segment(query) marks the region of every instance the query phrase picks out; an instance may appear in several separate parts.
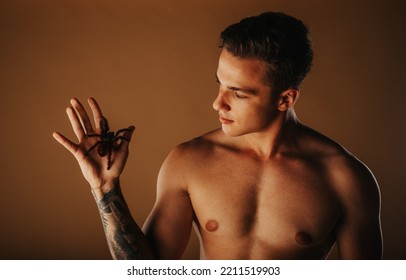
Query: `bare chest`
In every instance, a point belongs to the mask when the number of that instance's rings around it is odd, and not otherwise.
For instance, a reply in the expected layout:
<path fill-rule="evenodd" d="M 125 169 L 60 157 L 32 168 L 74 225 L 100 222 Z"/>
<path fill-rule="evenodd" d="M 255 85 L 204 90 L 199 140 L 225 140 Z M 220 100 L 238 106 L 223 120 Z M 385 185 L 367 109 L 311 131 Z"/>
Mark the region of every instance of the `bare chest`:
<path fill-rule="evenodd" d="M 329 185 L 328 181 L 317 167 L 297 161 L 271 162 L 266 164 L 251 161 L 237 160 L 228 161 L 220 160 L 210 165 L 202 165 L 189 180 L 189 191 L 195 214 L 195 220 L 202 239 L 209 243 L 218 243 L 224 245 L 230 242 L 247 245 L 254 250 L 258 245 L 259 255 L 267 254 L 272 251 L 292 252 L 293 253 L 316 247 L 324 247 L 332 242 L 332 231 L 340 215 L 340 207 Z"/>

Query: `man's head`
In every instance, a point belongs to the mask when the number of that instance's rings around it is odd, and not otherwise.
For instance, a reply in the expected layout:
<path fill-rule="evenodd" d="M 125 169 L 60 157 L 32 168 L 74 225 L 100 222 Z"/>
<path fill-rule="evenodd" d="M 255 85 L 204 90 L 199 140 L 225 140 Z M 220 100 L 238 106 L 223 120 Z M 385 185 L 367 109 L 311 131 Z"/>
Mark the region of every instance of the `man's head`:
<path fill-rule="evenodd" d="M 221 34 L 221 42 L 220 46 L 235 56 L 241 58 L 248 58 L 257 59 L 265 62 L 267 66 L 267 74 L 265 78 L 274 90 L 274 93 L 279 93 L 289 88 L 298 89 L 301 83 L 310 69 L 312 64 L 313 54 L 308 28 L 304 23 L 297 19 L 282 13 L 270 12 L 266 12 L 259 15 L 246 18 L 226 28 Z"/>

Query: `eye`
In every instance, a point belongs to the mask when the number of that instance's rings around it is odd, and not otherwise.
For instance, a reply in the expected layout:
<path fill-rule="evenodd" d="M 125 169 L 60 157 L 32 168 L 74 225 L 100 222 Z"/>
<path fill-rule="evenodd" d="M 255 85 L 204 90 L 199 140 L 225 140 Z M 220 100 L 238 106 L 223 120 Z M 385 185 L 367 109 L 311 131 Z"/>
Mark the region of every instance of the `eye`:
<path fill-rule="evenodd" d="M 232 93 L 233 91 L 233 96 L 238 99 L 246 99 L 247 97 L 243 95 L 242 95 L 237 91 L 239 90 L 233 90 Z"/>

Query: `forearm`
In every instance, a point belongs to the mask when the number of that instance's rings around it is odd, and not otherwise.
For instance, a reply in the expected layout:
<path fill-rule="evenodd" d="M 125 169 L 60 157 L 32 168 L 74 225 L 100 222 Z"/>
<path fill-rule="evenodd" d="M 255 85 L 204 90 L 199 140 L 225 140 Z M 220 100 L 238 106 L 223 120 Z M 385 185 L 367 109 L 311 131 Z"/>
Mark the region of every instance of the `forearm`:
<path fill-rule="evenodd" d="M 111 253 L 114 259 L 153 259 L 153 254 L 148 241 L 140 228 L 133 219 L 121 191 L 119 183 L 117 182 L 112 189 L 106 192 L 101 191 L 93 191 L 101 217 L 108 245 Z"/>

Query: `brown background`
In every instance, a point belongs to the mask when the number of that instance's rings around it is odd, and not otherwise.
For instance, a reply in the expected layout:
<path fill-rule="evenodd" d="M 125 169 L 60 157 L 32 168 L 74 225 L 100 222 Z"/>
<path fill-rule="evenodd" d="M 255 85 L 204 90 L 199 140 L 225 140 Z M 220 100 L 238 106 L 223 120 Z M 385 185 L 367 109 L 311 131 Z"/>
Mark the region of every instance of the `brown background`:
<path fill-rule="evenodd" d="M 316 55 L 314 68 L 304 84 L 296 111 L 302 121 L 341 143 L 368 165 L 377 177 L 382 191 L 382 216 L 386 259 L 406 259 L 405 163 L 406 143 L 404 108 L 405 104 L 405 6 L 403 1 L 315 1 L 225 0 L 195 1 L 183 0 L 161 1 L 140 0 L 34 1 L 0 0 L 0 126 L 1 130 L 0 203 L 0 259 L 110 259 L 97 209 L 87 185 L 75 161 L 50 135 L 55 129 L 74 139 L 65 111 L 70 98 L 75 96 L 83 100 L 89 96 L 97 97 L 114 130 L 133 124 L 138 128 L 131 146 L 131 156 L 122 179 L 123 191 L 137 221 L 142 224 L 154 203 L 156 175 L 165 156 L 175 145 L 219 126 L 216 113 L 210 107 L 217 90 L 214 77 L 218 54 L 218 34 L 226 26 L 246 16 L 269 10 L 283 11 L 302 19 L 311 27 Z M 195 237 L 184 257 L 199 258 Z"/>

